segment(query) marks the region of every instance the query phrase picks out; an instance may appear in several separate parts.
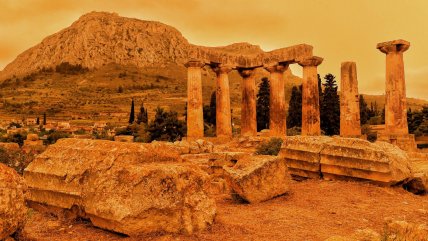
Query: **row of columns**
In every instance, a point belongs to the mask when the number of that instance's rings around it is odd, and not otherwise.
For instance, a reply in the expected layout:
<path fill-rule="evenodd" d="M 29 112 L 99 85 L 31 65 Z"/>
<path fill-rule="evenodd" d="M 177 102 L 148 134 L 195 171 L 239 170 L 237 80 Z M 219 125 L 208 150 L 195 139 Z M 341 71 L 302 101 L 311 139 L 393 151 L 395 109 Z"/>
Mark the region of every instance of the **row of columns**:
<path fill-rule="evenodd" d="M 386 55 L 386 72 L 385 121 L 385 132 L 394 135 L 403 135 L 408 134 L 405 84 L 403 54 L 411 45 L 404 39 L 378 44 L 377 48 Z M 361 136 L 359 99 L 357 73 L 355 62 L 344 62 L 341 66 L 340 123 L 340 135 L 346 137 L 357 137 Z M 315 56 L 297 62 L 303 67 L 302 100 L 302 135 L 321 135 L 320 114 L 317 71 L 317 67 L 324 59 Z M 283 62 L 264 67 L 270 74 L 270 135 L 275 136 L 286 136 L 286 120 L 284 82 L 283 75 L 289 66 L 290 62 Z M 201 69 L 205 64 L 198 61 L 191 61 L 186 64 L 188 71 L 188 92 L 187 123 L 188 137 L 203 137 L 204 130 L 203 121 L 202 86 Z M 232 137 L 230 98 L 230 92 L 228 74 L 233 68 L 229 66 L 215 64 L 211 66 L 216 75 L 216 132 L 218 137 Z M 256 112 L 256 90 L 254 74 L 255 68 L 236 68 L 242 78 L 241 134 L 249 136 L 256 135 L 257 131 Z"/>
<path fill-rule="evenodd" d="M 317 70 L 317 66 L 321 63 L 323 59 L 315 56 L 298 62 L 303 68 L 302 119 L 302 135 L 321 135 L 320 126 L 319 101 Z M 284 72 L 288 69 L 290 62 L 282 62 L 264 67 L 270 74 L 270 118 L 269 123 L 270 131 L 270 135 L 280 137 L 286 135 L 286 117 L 284 85 Z M 202 91 L 202 80 L 201 69 L 205 64 L 198 61 L 190 61 L 185 65 L 188 69 L 188 86 L 187 127 L 187 136 L 191 138 L 198 138 L 203 137 L 203 114 Z M 230 91 L 228 74 L 233 68 L 230 66 L 219 64 L 212 64 L 210 65 L 216 76 L 216 131 L 217 137 L 232 137 L 231 113 L 230 100 Z M 256 135 L 257 131 L 256 108 L 256 87 L 254 73 L 256 68 L 236 68 L 242 78 L 241 135 L 250 136 Z"/>

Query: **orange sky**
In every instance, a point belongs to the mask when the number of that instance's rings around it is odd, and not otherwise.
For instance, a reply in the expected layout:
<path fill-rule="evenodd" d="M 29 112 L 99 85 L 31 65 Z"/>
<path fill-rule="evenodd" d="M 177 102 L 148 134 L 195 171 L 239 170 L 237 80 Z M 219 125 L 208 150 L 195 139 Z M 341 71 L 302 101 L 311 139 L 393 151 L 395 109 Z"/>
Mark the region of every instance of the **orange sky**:
<path fill-rule="evenodd" d="M 269 50 L 301 43 L 306 43 L 314 46 L 314 54 L 324 58 L 324 62 L 319 68 L 319 73 L 323 75 L 331 71 L 340 80 L 340 65 L 342 61 L 356 61 L 357 67 L 360 93 L 379 94 L 384 93 L 385 56 L 375 48 L 376 43 L 401 38 L 411 42 L 411 46 L 404 56 L 408 97 L 416 97 L 428 100 L 428 1 L 424 0 L 275 0 L 114 0 L 0 0 L 0 70 L 20 53 L 37 44 L 45 37 L 67 27 L 85 13 L 92 11 L 106 11 L 119 13 L 119 15 L 147 20 L 155 20 L 174 26 L 193 44 L 212 46 L 225 45 L 236 42 L 248 42 L 259 45 L 265 50 Z M 293 66 L 293 71 L 301 76 L 301 67 Z"/>

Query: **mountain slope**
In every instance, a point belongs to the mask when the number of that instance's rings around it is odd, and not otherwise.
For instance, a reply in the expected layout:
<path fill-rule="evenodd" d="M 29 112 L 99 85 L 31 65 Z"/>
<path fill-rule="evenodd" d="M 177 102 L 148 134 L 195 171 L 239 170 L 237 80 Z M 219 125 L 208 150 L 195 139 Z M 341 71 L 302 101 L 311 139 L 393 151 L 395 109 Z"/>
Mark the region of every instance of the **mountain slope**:
<path fill-rule="evenodd" d="M 158 22 L 122 17 L 114 13 L 98 12 L 92 12 L 82 16 L 69 27 L 44 39 L 41 43 L 29 49 L 21 54 L 0 73 L 0 80 L 17 76 L 23 76 L 40 70 L 44 68 L 54 68 L 61 63 L 66 62 L 75 65 L 79 64 L 89 68 L 98 68 L 107 64 L 114 63 L 122 65 L 133 65 L 139 67 L 163 67 L 172 63 L 181 65 L 188 61 L 189 52 L 196 48 L 211 49 L 208 47 L 196 46 L 189 43 L 178 30 L 170 26 Z M 245 43 L 238 43 L 227 46 L 211 48 L 233 53 L 252 54 L 262 53 L 261 47 Z"/>

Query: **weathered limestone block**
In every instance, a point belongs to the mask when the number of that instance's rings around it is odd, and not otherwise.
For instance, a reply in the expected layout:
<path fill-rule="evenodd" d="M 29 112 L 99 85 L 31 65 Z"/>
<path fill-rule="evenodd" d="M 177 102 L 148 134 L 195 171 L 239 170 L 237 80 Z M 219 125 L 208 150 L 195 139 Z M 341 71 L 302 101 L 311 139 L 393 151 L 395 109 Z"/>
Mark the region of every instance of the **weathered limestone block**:
<path fill-rule="evenodd" d="M 224 167 L 226 174 L 226 180 L 233 191 L 243 199 L 251 203 L 255 203 L 262 202 L 283 194 L 289 191 L 291 179 L 284 159 L 272 156 L 247 156 L 247 157 L 240 159 L 237 164 L 232 167 Z"/>
<path fill-rule="evenodd" d="M 293 137 L 288 137 L 284 140 L 279 156 L 285 159 L 290 172 L 293 177 L 298 179 L 301 178 L 320 178 L 321 174 L 320 159 L 321 158 L 320 153 L 324 147 L 325 143 L 329 141 L 329 138 L 324 136 L 291 136 Z"/>
<path fill-rule="evenodd" d="M 198 166 L 205 172 L 210 176 L 210 182 L 207 188 L 209 194 L 211 195 L 230 194 L 230 188 L 228 184 L 225 179 L 225 174 L 224 167 L 232 167 L 241 159 L 249 154 L 245 152 L 215 152 L 213 153 L 208 153 L 194 154 L 182 155 L 183 161 L 185 163 L 190 163 Z"/>
<path fill-rule="evenodd" d="M 26 187 L 23 179 L 12 169 L 0 163 L 0 240 L 6 239 L 10 235 L 14 233 L 23 226 L 27 215 L 27 210 L 25 205 L 24 194 Z"/>
<path fill-rule="evenodd" d="M 32 141 L 36 141 L 40 139 L 39 138 L 37 134 L 28 134 L 26 140 Z"/>
<path fill-rule="evenodd" d="M 192 233 L 204 229 L 213 223 L 216 210 L 214 201 L 207 196 L 204 189 L 208 178 L 197 166 L 181 163 L 180 149 L 173 145 L 167 145 L 161 142 L 152 144 L 147 144 L 116 142 L 97 140 L 73 139 L 61 139 L 55 144 L 50 146 L 29 165 L 23 175 L 29 187 L 28 202 L 34 204 L 44 204 L 54 207 L 69 210 L 79 216 L 89 218 L 95 226 L 130 235 L 136 235 L 140 233 L 164 232 L 179 233 Z"/>
<path fill-rule="evenodd" d="M 412 152 L 417 151 L 417 147 L 414 134 L 391 134 L 390 132 L 387 132 L 383 133 L 378 133 L 377 137 L 377 141 L 381 141 L 390 143 L 398 147 L 403 150 Z"/>
<path fill-rule="evenodd" d="M 134 142 L 134 137 L 130 135 L 117 135 L 119 136 L 114 136 L 114 141 L 119 142 Z"/>
<path fill-rule="evenodd" d="M 202 139 L 198 139 L 194 141 L 187 141 L 181 140 L 183 141 L 177 141 L 173 143 L 174 146 L 180 149 L 181 154 L 192 154 L 209 153 L 213 152 L 214 147 L 213 143 L 210 142 Z"/>
<path fill-rule="evenodd" d="M 387 143 L 382 142 L 372 143 L 365 140 L 353 138 L 343 138 L 333 137 L 331 141 L 327 142 L 321 152 L 321 157 L 320 161 L 322 174 L 325 179 L 340 179 L 363 180 L 382 185 L 394 185 L 404 181 L 411 176 L 410 167 L 407 154 L 400 149 Z"/>
<path fill-rule="evenodd" d="M 2 148 L 8 151 L 19 151 L 20 149 L 19 144 L 17 143 L 6 143 L 0 142 L 0 148 Z"/>
<path fill-rule="evenodd" d="M 315 137 L 293 136 L 286 139 L 283 144 L 279 156 L 285 158 L 288 166 L 292 175 L 305 178 L 312 177 L 322 177 L 326 179 L 345 179 L 369 181 L 373 183 L 384 185 L 394 185 L 398 183 L 405 182 L 411 175 L 410 168 L 410 164 L 406 153 L 400 149 L 392 145 L 383 142 L 371 143 L 367 141 L 353 138 L 331 137 Z"/>

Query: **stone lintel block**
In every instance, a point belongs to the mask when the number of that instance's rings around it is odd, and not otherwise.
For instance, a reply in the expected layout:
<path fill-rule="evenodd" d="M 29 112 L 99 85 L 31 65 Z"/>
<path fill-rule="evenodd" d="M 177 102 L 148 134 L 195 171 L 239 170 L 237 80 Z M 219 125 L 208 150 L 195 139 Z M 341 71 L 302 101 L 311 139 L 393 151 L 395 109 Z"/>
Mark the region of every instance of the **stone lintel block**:
<path fill-rule="evenodd" d="M 386 54 L 392 52 L 403 52 L 409 49 L 410 45 L 410 42 L 400 39 L 396 40 L 386 42 L 378 43 L 376 47 L 378 49 L 382 52 Z"/>
<path fill-rule="evenodd" d="M 203 47 L 196 47 L 189 52 L 189 59 L 198 60 L 208 65 L 215 64 L 224 64 L 232 66 L 235 68 L 255 68 L 262 67 L 266 64 L 275 63 L 279 63 L 283 64 L 288 63 L 296 63 L 296 59 L 304 59 L 312 56 L 313 48 L 311 45 L 303 44 L 282 48 L 267 52 L 255 54 L 241 54 L 221 51 L 215 48 Z"/>
<path fill-rule="evenodd" d="M 298 64 L 303 67 L 308 66 L 316 66 L 320 65 L 323 61 L 323 58 L 316 56 L 312 56 L 312 57 L 301 59 L 298 60 Z"/>

